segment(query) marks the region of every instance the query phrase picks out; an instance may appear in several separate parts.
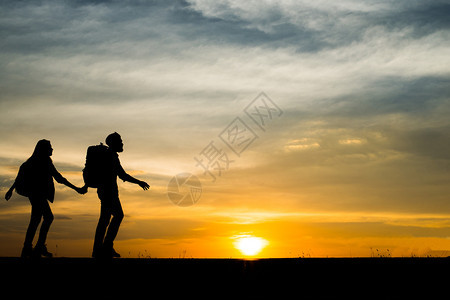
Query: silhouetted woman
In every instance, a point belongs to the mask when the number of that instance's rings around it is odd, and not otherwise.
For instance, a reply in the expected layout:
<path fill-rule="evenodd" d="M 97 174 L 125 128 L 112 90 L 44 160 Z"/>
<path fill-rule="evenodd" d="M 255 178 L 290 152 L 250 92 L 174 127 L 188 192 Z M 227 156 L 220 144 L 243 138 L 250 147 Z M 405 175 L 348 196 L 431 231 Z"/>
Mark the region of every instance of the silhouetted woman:
<path fill-rule="evenodd" d="M 24 191 L 19 193 L 28 197 L 32 207 L 30 222 L 27 230 L 23 249 L 20 257 L 39 257 L 43 256 L 47 257 L 51 257 L 52 253 L 48 252 L 45 244 L 48 231 L 54 218 L 50 207 L 48 201 L 53 202 L 55 190 L 53 178 L 59 183 L 67 186 L 82 194 L 86 193 L 86 189 L 77 187 L 72 184 L 57 171 L 50 157 L 53 152 L 50 141 L 43 139 L 38 142 L 31 157 L 22 165 L 24 175 L 19 180 L 19 175 L 5 196 L 6 200 L 9 200 L 14 189 L 19 192 L 19 184 Z M 38 240 L 34 249 L 32 247 L 32 243 L 38 226 L 41 220 L 43 218 Z"/>

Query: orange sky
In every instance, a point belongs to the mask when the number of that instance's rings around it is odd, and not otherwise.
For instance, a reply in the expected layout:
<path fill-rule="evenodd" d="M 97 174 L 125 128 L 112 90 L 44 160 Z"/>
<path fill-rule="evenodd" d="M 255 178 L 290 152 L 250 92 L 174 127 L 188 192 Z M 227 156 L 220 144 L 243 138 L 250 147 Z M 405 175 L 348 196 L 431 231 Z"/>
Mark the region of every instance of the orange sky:
<path fill-rule="evenodd" d="M 2 196 L 13 182 L 19 167 L 31 154 L 37 141 L 43 138 L 51 140 L 54 149 L 53 160 L 58 170 L 75 185 L 82 185 L 82 174 L 87 146 L 102 142 L 109 133 L 116 131 L 122 135 L 125 146 L 120 158 L 125 171 L 151 184 L 151 190 L 143 192 L 138 186 L 120 182 L 120 196 L 125 214 L 114 248 L 125 257 L 246 257 L 235 247 L 238 237 L 258 237 L 268 241 L 257 257 L 398 256 L 448 255 L 450 248 L 450 148 L 448 47 L 450 41 L 446 15 L 441 18 L 425 3 L 354 1 L 330 4 L 305 1 L 225 1 L 210 2 L 190 0 L 137 5 L 126 3 L 86 3 L 74 5 L 56 2 L 2 4 L 0 26 L 4 33 L 0 58 L 0 189 Z M 47 248 L 58 256 L 90 256 L 100 205 L 94 188 L 82 196 L 58 184 L 52 208 L 55 218 L 48 236 Z M 30 207 L 27 199 L 15 194 L 9 202 L 0 201 L 0 256 L 19 256 L 29 219 Z M 202 194 L 198 202 L 188 207 L 176 206 L 167 196 L 167 187 L 174 175 L 187 172 L 196 175 L 201 182 Z M 220 153 L 222 167 L 228 158 L 230 164 L 219 173 L 214 164 L 210 166 L 216 181 L 197 162 L 211 141 Z M 230 133 L 244 128 L 247 133 L 235 140 L 235 152 L 225 144 Z M 270 119 L 261 102 L 253 102 L 262 91 L 269 97 Z M 263 127 L 253 109 L 252 103 L 258 103 L 266 121 Z"/>

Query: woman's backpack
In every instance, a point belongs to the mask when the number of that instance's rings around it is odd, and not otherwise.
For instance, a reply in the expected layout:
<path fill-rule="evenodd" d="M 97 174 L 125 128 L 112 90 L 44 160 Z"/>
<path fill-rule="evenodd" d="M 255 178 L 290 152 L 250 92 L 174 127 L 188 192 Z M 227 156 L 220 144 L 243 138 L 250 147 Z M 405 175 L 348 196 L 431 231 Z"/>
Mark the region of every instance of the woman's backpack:
<path fill-rule="evenodd" d="M 27 161 L 20 166 L 18 174 L 15 180 L 15 189 L 18 194 L 26 197 L 30 196 L 30 186 L 31 174 L 30 163 L 31 162 Z"/>

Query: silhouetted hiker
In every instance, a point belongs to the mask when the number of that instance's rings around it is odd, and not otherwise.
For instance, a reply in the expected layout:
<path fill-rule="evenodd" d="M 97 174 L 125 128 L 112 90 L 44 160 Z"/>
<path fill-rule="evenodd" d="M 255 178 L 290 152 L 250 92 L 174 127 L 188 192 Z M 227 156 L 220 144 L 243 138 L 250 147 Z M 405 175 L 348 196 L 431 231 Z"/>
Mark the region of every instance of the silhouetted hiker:
<path fill-rule="evenodd" d="M 120 254 L 115 251 L 113 247 L 113 243 L 119 229 L 121 223 L 124 216 L 118 193 L 117 177 L 125 181 L 137 184 L 147 191 L 150 187 L 146 182 L 138 180 L 125 172 L 120 163 L 119 158 L 117 153 L 123 152 L 123 143 L 121 137 L 118 133 L 114 132 L 107 137 L 105 141 L 107 146 L 102 144 L 89 147 L 87 152 L 85 169 L 82 171 L 86 186 L 97 188 L 97 193 L 101 203 L 101 211 L 95 235 L 92 257 L 97 258 L 105 258 L 120 257 Z"/>
<path fill-rule="evenodd" d="M 48 252 L 45 244 L 48 231 L 54 218 L 50 207 L 48 201 L 53 203 L 54 199 L 55 190 L 53 178 L 59 183 L 67 186 L 77 191 L 78 193 L 83 194 L 87 192 L 87 188 L 78 188 L 72 184 L 57 171 L 50 157 L 53 152 L 50 141 L 44 139 L 37 142 L 32 156 L 24 163 L 20 167 L 19 172 L 14 183 L 5 195 L 6 200 L 10 199 L 14 189 L 21 195 L 28 197 L 32 207 L 30 220 L 26 235 L 21 257 L 39 257 L 43 256 L 48 257 L 52 257 L 52 253 Z M 38 240 L 33 250 L 32 245 L 36 230 L 43 216 L 43 221 L 40 230 Z"/>

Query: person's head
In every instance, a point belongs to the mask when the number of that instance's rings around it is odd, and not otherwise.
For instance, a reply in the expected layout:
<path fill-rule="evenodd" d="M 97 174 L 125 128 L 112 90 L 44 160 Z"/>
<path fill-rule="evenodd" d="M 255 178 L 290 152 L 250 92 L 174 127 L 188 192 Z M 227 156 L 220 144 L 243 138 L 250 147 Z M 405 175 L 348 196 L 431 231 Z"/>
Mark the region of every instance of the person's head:
<path fill-rule="evenodd" d="M 110 149 L 116 152 L 123 152 L 123 143 L 120 135 L 116 132 L 113 133 L 109 135 L 108 135 L 105 141 L 107 145 L 108 145 Z"/>
<path fill-rule="evenodd" d="M 36 145 L 33 153 L 32 156 L 41 158 L 45 157 L 49 157 L 52 156 L 53 151 L 50 141 L 49 141 L 45 139 L 41 139 L 43 140 L 39 140 Z"/>

